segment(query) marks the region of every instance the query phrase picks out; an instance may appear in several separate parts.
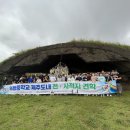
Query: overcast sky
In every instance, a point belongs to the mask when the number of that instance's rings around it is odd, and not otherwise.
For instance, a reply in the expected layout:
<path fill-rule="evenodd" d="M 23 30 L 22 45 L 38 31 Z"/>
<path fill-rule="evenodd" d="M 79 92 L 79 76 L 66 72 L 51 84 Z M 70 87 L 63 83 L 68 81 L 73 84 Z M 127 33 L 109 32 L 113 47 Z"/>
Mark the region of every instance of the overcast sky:
<path fill-rule="evenodd" d="M 66 42 L 75 39 L 89 39 L 115 42 L 119 42 L 123 44 L 130 44 L 130 0 L 0 0 L 0 61 L 1 61 L 10 56 L 14 53 L 23 50 L 30 48 L 63 42 Z"/>

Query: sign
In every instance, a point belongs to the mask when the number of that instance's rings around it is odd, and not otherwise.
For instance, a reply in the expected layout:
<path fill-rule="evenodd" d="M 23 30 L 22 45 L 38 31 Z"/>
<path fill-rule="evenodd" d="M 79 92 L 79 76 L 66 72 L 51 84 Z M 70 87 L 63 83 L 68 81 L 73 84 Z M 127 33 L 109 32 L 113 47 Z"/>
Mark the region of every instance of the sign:
<path fill-rule="evenodd" d="M 115 93 L 117 92 L 116 81 L 113 80 L 113 81 L 106 83 L 108 82 L 93 82 L 89 81 L 81 82 L 83 81 L 77 82 L 57 82 L 39 83 L 32 83 L 18 84 L 6 85 L 0 90 L 0 94 L 104 94 Z"/>

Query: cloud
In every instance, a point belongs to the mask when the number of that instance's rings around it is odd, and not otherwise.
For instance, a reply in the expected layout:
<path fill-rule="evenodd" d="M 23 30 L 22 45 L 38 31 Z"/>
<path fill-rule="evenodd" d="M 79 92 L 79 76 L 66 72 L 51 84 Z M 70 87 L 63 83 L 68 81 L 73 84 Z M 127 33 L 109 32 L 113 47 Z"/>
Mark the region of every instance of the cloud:
<path fill-rule="evenodd" d="M 95 0 L 37 0 L 12 0 L 14 1 L 8 0 L 0 0 L 0 46 L 1 50 L 0 55 L 4 54 L 4 58 L 0 58 L 0 61 L 9 56 L 12 52 L 16 52 L 25 49 L 52 44 L 69 41 L 75 38 L 78 39 L 82 38 L 85 39 L 90 39 L 107 41 L 114 42 L 120 42 L 124 44 L 130 44 L 130 16 L 129 18 L 130 7 L 129 9 L 130 1 L 128 0 Z"/>
<path fill-rule="evenodd" d="M 8 57 L 10 57 L 14 52 L 15 54 L 15 51 L 11 49 L 5 45 L 4 45 L 0 43 L 0 59 L 1 61 Z M 6 51 L 5 52 L 5 50 L 6 50 Z"/>

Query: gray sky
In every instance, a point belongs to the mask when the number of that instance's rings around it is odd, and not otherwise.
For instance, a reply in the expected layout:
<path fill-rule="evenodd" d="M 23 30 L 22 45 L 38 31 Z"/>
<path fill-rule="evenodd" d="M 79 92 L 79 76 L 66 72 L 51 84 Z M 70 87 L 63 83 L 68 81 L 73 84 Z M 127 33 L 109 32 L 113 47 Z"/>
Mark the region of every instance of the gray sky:
<path fill-rule="evenodd" d="M 75 39 L 89 39 L 115 42 L 119 42 L 121 43 L 130 45 L 130 0 L 0 0 L 0 61 L 1 61 L 10 56 L 14 53 L 23 50 L 30 48 L 52 44 L 69 41 Z"/>

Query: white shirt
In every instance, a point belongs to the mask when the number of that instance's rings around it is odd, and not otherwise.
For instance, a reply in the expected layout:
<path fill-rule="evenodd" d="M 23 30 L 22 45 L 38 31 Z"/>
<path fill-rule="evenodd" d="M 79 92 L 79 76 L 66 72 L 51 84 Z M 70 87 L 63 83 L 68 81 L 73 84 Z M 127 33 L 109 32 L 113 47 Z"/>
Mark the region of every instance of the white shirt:
<path fill-rule="evenodd" d="M 71 81 L 69 82 L 75 81 L 75 78 L 73 77 L 70 78 L 70 76 L 67 81 Z"/>
<path fill-rule="evenodd" d="M 42 83 L 42 80 L 41 79 L 37 79 L 36 82 L 37 83 Z"/>
<path fill-rule="evenodd" d="M 50 77 L 50 82 L 55 82 L 56 81 L 56 77 L 54 76 L 50 76 L 49 79 Z"/>

